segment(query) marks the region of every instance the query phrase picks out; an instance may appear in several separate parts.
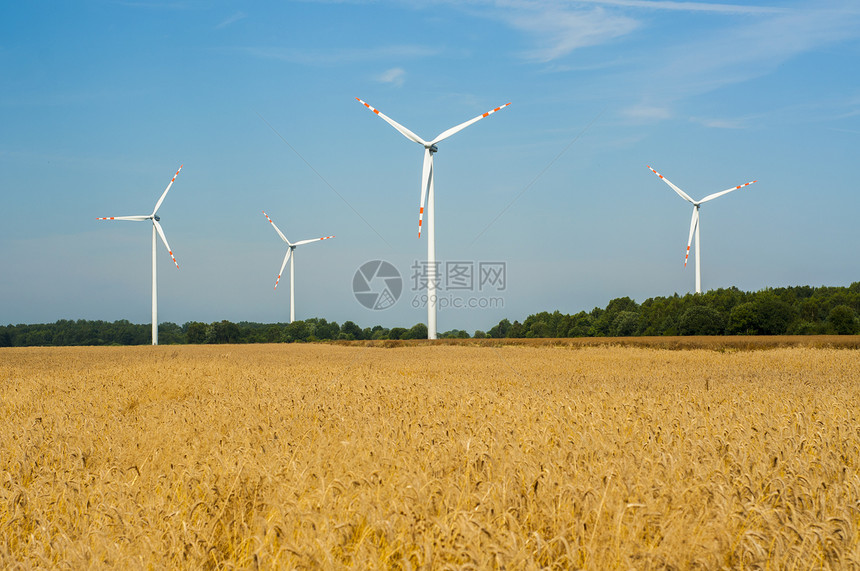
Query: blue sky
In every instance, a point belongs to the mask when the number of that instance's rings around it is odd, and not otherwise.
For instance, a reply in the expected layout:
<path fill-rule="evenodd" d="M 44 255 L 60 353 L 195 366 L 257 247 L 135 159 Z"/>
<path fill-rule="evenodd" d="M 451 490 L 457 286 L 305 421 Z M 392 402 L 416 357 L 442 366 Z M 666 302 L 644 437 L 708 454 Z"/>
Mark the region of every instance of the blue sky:
<path fill-rule="evenodd" d="M 694 269 L 682 267 L 692 208 L 646 168 L 648 163 L 695 198 L 756 179 L 756 184 L 709 202 L 701 210 L 703 289 L 736 286 L 744 290 L 791 285 L 847 285 L 859 279 L 857 150 L 860 145 L 860 7 L 855 0 L 735 3 L 649 0 L 399 2 L 98 1 L 6 3 L 0 19 L 0 212 L 0 323 L 31 323 L 80 318 L 150 322 L 150 226 L 137 222 L 97 222 L 95 217 L 148 214 L 180 163 L 185 165 L 158 213 L 181 270 L 158 245 L 160 321 L 288 321 L 289 282 L 272 289 L 285 250 L 260 210 L 265 210 L 292 241 L 334 234 L 335 239 L 298 248 L 296 262 L 296 316 L 392 326 L 425 322 L 426 310 L 415 309 L 410 266 L 426 258 L 426 241 L 416 236 L 422 150 L 356 102 L 358 96 L 426 139 L 508 101 L 514 104 L 445 140 L 435 158 L 438 260 L 506 263 L 507 285 L 503 291 L 447 291 L 457 299 L 500 297 L 502 307 L 440 311 L 438 329 L 488 329 L 504 316 L 516 320 L 541 310 L 585 311 L 624 295 L 638 300 L 694 290 Z M 362 262 L 387 259 L 403 272 L 404 296 L 386 311 L 367 310 L 352 297 L 352 277 Z"/>

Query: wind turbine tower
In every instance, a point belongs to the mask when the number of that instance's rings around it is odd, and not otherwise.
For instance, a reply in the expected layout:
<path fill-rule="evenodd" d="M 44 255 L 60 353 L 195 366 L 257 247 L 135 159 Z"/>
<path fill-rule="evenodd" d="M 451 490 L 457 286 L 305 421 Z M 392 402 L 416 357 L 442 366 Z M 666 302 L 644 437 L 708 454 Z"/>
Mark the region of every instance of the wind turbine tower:
<path fill-rule="evenodd" d="M 684 266 L 686 268 L 689 256 L 691 244 L 695 233 L 695 290 L 697 294 L 701 294 L 701 281 L 699 215 L 700 206 L 704 203 L 726 194 L 750 185 L 758 181 L 756 180 L 709 195 L 698 201 L 694 200 L 686 193 L 655 170 L 649 164 L 648 168 L 674 190 L 679 196 L 693 205 L 693 209 L 690 230 L 686 252 Z"/>
<path fill-rule="evenodd" d="M 156 214 L 167 194 L 182 168 L 182 164 L 174 175 L 167 187 L 159 199 L 150 215 L 128 216 L 111 217 L 97 218 L 97 220 L 114 220 L 145 221 L 150 220 L 152 223 L 152 345 L 158 345 L 157 291 L 157 266 L 156 249 L 157 243 L 156 234 L 160 237 L 178 270 L 178 264 L 168 243 L 164 232 L 159 222 L 161 218 Z"/>
<path fill-rule="evenodd" d="M 427 280 L 428 316 L 427 320 L 428 334 L 428 339 L 437 339 L 437 301 L 436 286 L 439 279 L 436 270 L 435 239 L 435 219 L 434 154 L 438 151 L 437 144 L 474 123 L 510 105 L 511 103 L 493 109 L 443 132 L 430 141 L 426 141 L 395 121 L 360 99 L 356 98 L 359 102 L 393 127 L 408 139 L 423 146 L 424 152 L 419 209 L 418 235 L 420 239 L 425 206 L 426 202 L 427 214 Z"/>
<path fill-rule="evenodd" d="M 290 323 L 295 322 L 295 305 L 294 264 L 295 256 L 294 251 L 298 246 L 318 241 L 327 240 L 336 236 L 328 236 L 320 238 L 299 241 L 295 243 L 291 243 L 263 210 L 264 216 L 272 225 L 277 233 L 288 246 L 287 251 L 277 278 L 275 284 L 274 289 L 276 289 L 288 261 L 290 262 Z"/>

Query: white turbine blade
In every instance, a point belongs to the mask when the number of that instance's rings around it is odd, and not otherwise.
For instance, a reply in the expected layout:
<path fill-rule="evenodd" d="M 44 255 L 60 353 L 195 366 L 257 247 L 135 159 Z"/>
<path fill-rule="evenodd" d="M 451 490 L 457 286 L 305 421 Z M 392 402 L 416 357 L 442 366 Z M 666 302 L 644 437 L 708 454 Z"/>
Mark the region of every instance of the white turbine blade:
<path fill-rule="evenodd" d="M 426 202 L 426 198 L 428 193 L 430 178 L 432 175 L 433 159 L 429 148 L 425 148 L 424 159 L 422 173 L 422 183 L 419 207 L 419 217 L 418 236 L 420 239 L 421 235 L 424 209 Z"/>
<path fill-rule="evenodd" d="M 274 288 L 276 290 L 280 279 L 292 253 L 292 248 L 288 248 L 288 249 L 278 275 Z"/>
<path fill-rule="evenodd" d="M 173 253 L 169 245 L 164 232 L 161 226 L 158 221 L 153 219 L 152 221 L 161 239 L 169 253 L 177 268 L 179 268 L 178 263 L 175 258 Z"/>
<path fill-rule="evenodd" d="M 359 102 L 372 111 L 392 126 L 407 138 L 414 142 L 427 146 L 426 142 L 411 131 L 371 106 L 367 103 L 360 99 L 356 98 Z"/>
<path fill-rule="evenodd" d="M 122 220 L 139 221 L 143 221 L 148 220 L 152 217 L 148 216 L 121 216 L 117 217 L 107 217 L 97 218 L 97 220 Z"/>
<path fill-rule="evenodd" d="M 688 261 L 690 250 L 691 245 L 693 238 L 698 222 L 699 216 L 699 212 L 698 208 L 694 207 L 691 222 L 690 232 L 686 252 L 684 266 L 686 268 Z"/>
<path fill-rule="evenodd" d="M 697 204 L 692 198 L 666 178 L 648 165 L 649 170 L 650 170 L 666 183 L 680 196 L 692 204 Z"/>
<path fill-rule="evenodd" d="M 265 212 L 266 211 L 262 211 L 264 215 L 267 219 L 272 225 L 278 234 L 283 240 L 285 242 L 289 245 L 294 245 L 289 242 L 285 236 L 275 224 L 268 216 Z"/>
<path fill-rule="evenodd" d="M 512 104 L 509 101 L 509 103 L 486 112 L 470 120 L 449 129 L 440 134 L 429 143 L 431 145 L 439 142 L 462 130 L 480 120 Z"/>
<path fill-rule="evenodd" d="M 333 234 L 332 236 L 328 236 L 314 239 L 303 240 L 295 243 L 294 246 L 297 246 L 306 244 L 318 241 L 330 239 L 335 237 Z"/>
<path fill-rule="evenodd" d="M 164 200 L 167 194 L 183 166 L 184 165 L 180 165 L 179 169 L 178 169 L 165 190 L 157 202 L 153 211 L 152 216 L 154 216 Z"/>
<path fill-rule="evenodd" d="M 711 200 L 728 193 L 742 188 L 750 185 L 758 181 L 756 180 L 716 193 L 707 196 L 699 201 L 700 204 Z"/>

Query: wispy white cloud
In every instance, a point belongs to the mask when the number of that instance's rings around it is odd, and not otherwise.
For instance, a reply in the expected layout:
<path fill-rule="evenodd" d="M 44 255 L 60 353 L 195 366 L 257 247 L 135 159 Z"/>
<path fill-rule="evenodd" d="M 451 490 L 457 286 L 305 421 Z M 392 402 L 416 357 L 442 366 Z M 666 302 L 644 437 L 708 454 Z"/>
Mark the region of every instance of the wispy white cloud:
<path fill-rule="evenodd" d="M 777 7 L 706 2 L 660 0 L 549 0 L 538 2 L 527 0 L 459 0 L 453 4 L 462 9 L 470 10 L 473 15 L 494 18 L 530 36 L 535 47 L 521 53 L 526 59 L 543 63 L 554 62 L 581 48 L 602 45 L 628 35 L 644 26 L 642 15 L 654 11 L 667 11 L 713 13 L 731 15 L 770 15 L 784 13 L 786 9 Z"/>
<path fill-rule="evenodd" d="M 697 12 L 706 12 L 730 14 L 761 14 L 782 12 L 786 9 L 767 6 L 744 5 L 685 1 L 653 0 L 578 0 L 573 3 L 584 4 L 595 4 L 652 10 L 663 10 Z"/>
<path fill-rule="evenodd" d="M 810 7 L 796 7 L 730 21 L 723 25 L 706 28 L 695 39 L 682 42 L 669 42 L 648 54 L 641 63 L 641 70 L 623 71 L 615 75 L 614 81 L 623 82 L 627 92 L 639 94 L 640 103 L 632 105 L 628 118 L 643 119 L 642 111 L 658 101 L 663 108 L 674 110 L 666 117 L 682 115 L 683 101 L 725 88 L 750 89 L 747 83 L 775 72 L 785 63 L 802 55 L 847 41 L 857 41 L 860 37 L 860 10 L 847 3 L 835 2 L 819 2 Z M 757 116 L 737 119 L 695 118 L 690 120 L 712 128 L 748 128 Z M 659 114 L 652 114 L 652 120 L 660 120 Z"/>
<path fill-rule="evenodd" d="M 416 45 L 393 45 L 373 48 L 313 49 L 264 47 L 240 47 L 235 49 L 248 55 L 266 59 L 272 59 L 304 65 L 335 65 L 369 61 L 430 57 L 440 52 L 439 48 Z"/>
<path fill-rule="evenodd" d="M 754 20 L 727 30 L 714 30 L 706 36 L 685 45 L 675 45 L 663 59 L 658 74 L 664 82 L 663 97 L 678 97 L 711 91 L 728 85 L 737 84 L 770 73 L 781 64 L 803 53 L 848 39 L 860 37 L 860 12 L 854 15 L 836 10 L 809 9 L 792 11 Z"/>
<path fill-rule="evenodd" d="M 405 83 L 405 70 L 398 67 L 387 70 L 375 77 L 376 80 L 382 83 L 388 83 L 400 88 Z"/>
<path fill-rule="evenodd" d="M 638 121 L 650 122 L 672 118 L 672 113 L 668 106 L 663 106 L 643 104 L 637 104 L 621 110 L 623 115 L 631 119 Z"/>
<path fill-rule="evenodd" d="M 194 8 L 193 4 L 186 1 L 164 1 L 166 2 L 148 1 L 122 0 L 116 0 L 114 3 L 118 5 L 132 7 L 132 8 L 161 9 L 165 9 L 174 10 L 178 9 L 182 10 Z"/>
<path fill-rule="evenodd" d="M 745 129 L 749 127 L 748 121 L 743 118 L 712 118 L 692 117 L 690 120 L 701 125 L 709 128 L 726 129 Z"/>
<path fill-rule="evenodd" d="M 238 11 L 222 21 L 213 28 L 217 30 L 223 29 L 247 17 L 247 14 L 241 11 Z"/>
<path fill-rule="evenodd" d="M 511 26 L 527 33 L 533 37 L 537 47 L 526 51 L 523 55 L 528 59 L 545 63 L 561 58 L 580 48 L 602 44 L 630 33 L 640 25 L 637 21 L 624 15 L 610 13 L 601 7 L 586 9 L 573 9 L 557 7 L 539 9 L 519 8 L 504 17 Z"/>

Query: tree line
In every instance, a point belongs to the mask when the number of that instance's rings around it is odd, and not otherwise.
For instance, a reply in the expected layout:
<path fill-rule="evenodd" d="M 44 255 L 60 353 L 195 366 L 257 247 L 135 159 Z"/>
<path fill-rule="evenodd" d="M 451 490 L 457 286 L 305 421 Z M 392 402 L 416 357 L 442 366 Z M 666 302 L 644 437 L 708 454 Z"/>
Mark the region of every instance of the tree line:
<path fill-rule="evenodd" d="M 860 282 L 854 282 L 848 287 L 822 287 L 800 286 L 768 289 L 755 292 L 744 292 L 734 288 L 712 290 L 705 293 L 650 298 L 639 304 L 628 297 L 612 299 L 606 307 L 570 314 L 544 312 L 528 316 L 522 323 L 504 319 L 487 332 L 487 336 L 497 338 L 666 336 L 705 335 L 782 335 L 857 334 L 860 330 Z"/>
<path fill-rule="evenodd" d="M 847 287 L 820 287 L 802 286 L 768 289 L 755 292 L 743 292 L 735 288 L 711 290 L 705 293 L 649 298 L 640 304 L 627 297 L 613 299 L 604 307 L 572 314 L 543 312 L 530 315 L 522 322 L 503 319 L 486 332 L 479 330 L 471 335 L 462 329 L 440 333 L 439 338 L 511 338 L 736 335 L 857 334 L 860 330 L 860 281 Z M 386 328 L 379 325 L 362 328 L 350 320 L 340 324 L 320 317 L 290 323 L 216 322 L 163 323 L 159 325 L 159 341 L 163 344 L 196 344 L 304 342 L 336 340 L 426 339 L 426 325 Z M 142 345 L 151 343 L 151 325 L 121 321 L 60 320 L 50 324 L 25 324 L 0 326 L 0 347 L 21 346 Z"/>

